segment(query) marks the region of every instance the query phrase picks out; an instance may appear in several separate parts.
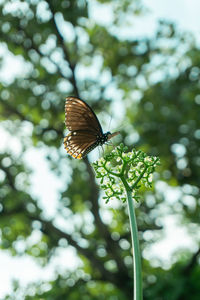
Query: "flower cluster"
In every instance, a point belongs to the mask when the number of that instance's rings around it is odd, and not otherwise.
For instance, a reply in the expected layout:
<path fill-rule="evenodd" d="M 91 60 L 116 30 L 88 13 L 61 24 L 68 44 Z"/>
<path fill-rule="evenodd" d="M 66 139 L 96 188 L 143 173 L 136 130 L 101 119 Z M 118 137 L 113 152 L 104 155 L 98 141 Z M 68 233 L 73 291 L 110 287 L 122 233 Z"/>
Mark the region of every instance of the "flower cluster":
<path fill-rule="evenodd" d="M 115 198 L 120 199 L 124 202 L 126 201 L 126 191 L 132 191 L 132 197 L 136 200 L 138 200 L 138 194 L 137 192 L 142 184 L 148 187 L 152 186 L 153 171 L 154 172 L 156 166 L 160 164 L 159 158 L 155 157 L 149 156 L 142 151 L 141 150 L 137 151 L 134 148 L 131 152 L 127 152 L 128 148 L 122 144 L 118 145 L 111 153 L 101 158 L 97 161 L 93 163 L 94 168 L 97 176 L 100 180 L 101 187 L 105 190 L 105 197 L 106 203 L 111 199 Z"/>

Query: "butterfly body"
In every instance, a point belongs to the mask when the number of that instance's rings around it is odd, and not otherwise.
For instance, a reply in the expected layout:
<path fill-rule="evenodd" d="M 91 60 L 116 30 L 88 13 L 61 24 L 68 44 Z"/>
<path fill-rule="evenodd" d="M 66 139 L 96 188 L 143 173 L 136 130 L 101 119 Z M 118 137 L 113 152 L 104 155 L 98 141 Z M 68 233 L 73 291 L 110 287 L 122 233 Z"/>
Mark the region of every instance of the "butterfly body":
<path fill-rule="evenodd" d="M 77 159 L 81 159 L 85 156 L 96 147 L 105 143 L 111 138 L 120 132 L 116 132 L 112 134 L 110 132 L 104 133 L 100 124 L 95 114 L 86 102 L 78 98 L 74 97 L 67 97 L 65 105 L 65 122 L 66 126 L 70 132 L 64 139 L 64 145 L 67 152 L 73 157 Z"/>

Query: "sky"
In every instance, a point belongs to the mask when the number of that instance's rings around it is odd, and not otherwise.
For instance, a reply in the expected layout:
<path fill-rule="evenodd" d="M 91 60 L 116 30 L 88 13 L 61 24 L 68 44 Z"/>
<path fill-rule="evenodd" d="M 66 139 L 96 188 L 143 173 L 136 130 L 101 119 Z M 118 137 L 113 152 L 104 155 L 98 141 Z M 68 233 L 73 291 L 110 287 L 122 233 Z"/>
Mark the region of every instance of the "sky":
<path fill-rule="evenodd" d="M 143 0 L 150 11 L 142 17 L 135 18 L 133 22 L 134 26 L 129 30 L 127 29 L 126 35 L 132 34 L 134 29 L 135 37 L 149 36 L 153 35 L 157 27 L 157 23 L 159 19 L 172 20 L 176 23 L 180 31 L 186 30 L 193 32 L 198 40 L 200 35 L 200 20 L 199 16 L 200 8 L 200 0 Z M 60 251 L 50 266 L 46 267 L 42 269 L 32 260 L 28 256 L 24 258 L 18 258 L 12 257 L 5 251 L 0 251 L 0 269 L 5 271 L 0 272 L 0 280 L 1 284 L 0 293 L 0 298 L 10 291 L 11 278 L 17 278 L 25 286 L 28 282 L 33 281 L 39 278 L 48 279 L 52 278 L 53 269 L 65 261 L 65 266 L 72 269 L 77 267 L 78 263 L 72 248 L 64 251 Z M 62 188 L 62 184 L 57 181 L 49 170 L 44 158 L 45 154 L 31 148 L 26 158 L 31 163 L 30 157 L 34 157 L 34 165 L 30 163 L 30 167 L 34 168 L 34 173 L 32 177 L 32 189 L 36 191 L 36 196 L 42 199 L 41 206 L 48 202 L 48 212 L 49 216 L 53 215 L 56 208 L 56 202 L 58 190 Z M 168 215 L 164 221 L 166 224 L 167 229 L 165 233 L 165 238 L 153 247 L 150 252 L 143 253 L 148 258 L 159 257 L 167 266 L 170 256 L 176 247 L 191 247 L 195 246 L 192 240 L 187 234 L 184 228 L 177 227 L 176 221 Z M 0 79 L 3 77 L 10 81 L 13 77 L 22 72 L 22 63 L 14 58 L 12 55 L 7 55 L 6 50 L 0 47 L 0 54 L 6 55 L 6 60 L 3 69 L 0 73 Z M 102 6 L 102 8 L 95 6 L 95 0 L 91 7 L 90 13 L 95 22 L 108 22 L 112 17 L 111 13 Z M 10 140 L 10 136 L 0 129 L 1 141 L 0 151 L 3 151 L 3 149 Z M 170 197 L 175 194 L 173 190 L 168 190 Z M 15 65 L 11 73 L 10 65 Z M 45 191 L 51 187 L 51 193 Z M 12 140 L 16 146 L 17 141 Z M 173 231 L 176 230 L 176 238 Z M 54 182 L 53 185 L 48 183 Z M 102 10 L 100 14 L 99 8 Z M 51 199 L 48 198 L 51 194 Z"/>

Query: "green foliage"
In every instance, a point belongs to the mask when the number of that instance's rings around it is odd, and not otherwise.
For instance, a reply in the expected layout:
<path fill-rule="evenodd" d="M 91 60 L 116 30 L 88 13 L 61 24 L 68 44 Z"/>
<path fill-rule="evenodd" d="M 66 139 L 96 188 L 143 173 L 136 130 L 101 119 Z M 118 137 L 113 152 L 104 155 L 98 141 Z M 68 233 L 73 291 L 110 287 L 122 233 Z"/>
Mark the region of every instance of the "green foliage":
<path fill-rule="evenodd" d="M 138 203 L 137 216 L 141 246 L 144 253 L 155 243 L 164 236 L 162 219 L 169 214 L 175 216 L 188 231 L 196 247 L 188 250 L 186 256 L 178 255 L 173 257 L 167 269 L 156 259 L 156 268 L 152 261 L 143 258 L 144 270 L 144 290 L 145 300 L 158 299 L 195 300 L 199 298 L 200 269 L 199 264 L 199 224 L 200 220 L 199 185 L 200 172 L 199 135 L 199 65 L 200 55 L 199 48 L 191 34 L 178 32 L 176 26 L 168 22 L 160 22 L 155 36 L 151 38 L 135 39 L 133 26 L 133 37 L 126 37 L 124 29 L 129 26 L 136 15 L 145 11 L 140 0 L 118 0 L 98 1 L 99 8 L 107 4 L 112 13 L 111 24 L 93 21 L 91 13 L 91 1 L 78 0 L 44 1 L 10 1 L 0 1 L 0 37 L 7 56 L 1 56 L 1 68 L 4 65 L 9 53 L 19 60 L 23 67 L 20 73 L 14 78 L 7 79 L 2 76 L 0 86 L 0 125 L 2 130 L 9 132 L 8 142 L 0 154 L 0 248 L 16 255 L 27 254 L 43 265 L 50 263 L 55 256 L 57 250 L 73 247 L 82 262 L 80 270 L 63 272 L 48 282 L 37 282 L 24 289 L 18 284 L 14 283 L 13 292 L 4 299 L 81 299 L 102 299 L 130 299 L 132 295 L 132 267 L 129 228 L 127 213 L 122 203 L 118 205 L 118 209 L 102 205 L 101 198 L 90 163 L 87 158 L 80 162 L 71 160 L 63 151 L 64 121 L 64 100 L 67 95 L 78 95 L 87 101 L 97 113 L 103 110 L 103 117 L 116 101 L 121 102 L 124 112 L 125 125 L 121 131 L 122 139 L 129 149 L 136 148 L 146 152 L 150 156 L 160 156 L 162 163 L 159 174 L 155 174 L 155 187 L 150 191 L 140 188 L 143 201 Z M 31 170 L 25 165 L 24 155 L 31 147 L 46 152 L 48 165 L 52 172 L 63 184 L 63 188 L 58 193 L 58 209 L 53 219 L 47 218 L 45 209 L 41 204 L 41 199 L 36 199 L 31 190 Z M 177 200 L 167 198 L 169 186 L 175 195 L 174 188 L 178 189 Z M 15 137 L 20 143 L 20 153 L 16 155 L 17 149 L 12 141 Z M 31 244 L 31 237 L 36 232 L 39 240 Z M 65 225 L 61 226 L 55 221 L 59 217 Z M 105 208 L 110 218 L 105 219 Z M 15 71 L 15 66 L 9 64 L 9 67 Z"/>

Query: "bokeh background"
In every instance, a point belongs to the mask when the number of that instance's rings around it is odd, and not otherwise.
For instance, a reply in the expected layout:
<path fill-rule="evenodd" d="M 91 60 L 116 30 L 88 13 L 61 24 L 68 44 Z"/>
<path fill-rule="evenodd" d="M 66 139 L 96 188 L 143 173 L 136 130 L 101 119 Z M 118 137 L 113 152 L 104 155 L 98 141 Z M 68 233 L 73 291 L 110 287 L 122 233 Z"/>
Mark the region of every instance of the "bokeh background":
<path fill-rule="evenodd" d="M 141 200 L 137 207 L 137 216 L 142 255 L 144 291 L 144 299 L 153 300 L 197 300 L 200 296 L 200 233 L 199 229 L 200 215 L 200 66 L 200 26 L 199 19 L 200 3 L 196 0 L 165 0 L 161 1 L 119 0 L 46 0 L 8 1 L 0 0 L 0 220 L 0 299 L 68 299 L 127 300 L 132 298 L 132 263 L 129 224 L 126 205 L 114 201 L 105 205 L 91 165 L 101 154 L 96 150 L 81 162 L 68 157 L 63 147 L 63 138 L 67 131 L 64 124 L 64 97 L 71 95 L 78 96 L 87 101 L 97 114 L 105 131 L 121 130 L 121 137 L 112 140 L 116 145 L 122 141 L 130 148 L 134 147 L 160 157 L 162 163 L 154 178 L 154 189 L 141 191 Z"/>

